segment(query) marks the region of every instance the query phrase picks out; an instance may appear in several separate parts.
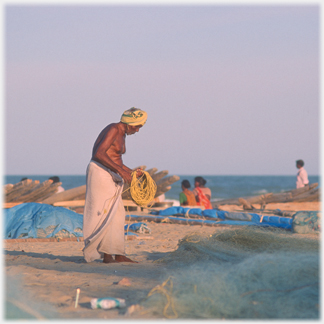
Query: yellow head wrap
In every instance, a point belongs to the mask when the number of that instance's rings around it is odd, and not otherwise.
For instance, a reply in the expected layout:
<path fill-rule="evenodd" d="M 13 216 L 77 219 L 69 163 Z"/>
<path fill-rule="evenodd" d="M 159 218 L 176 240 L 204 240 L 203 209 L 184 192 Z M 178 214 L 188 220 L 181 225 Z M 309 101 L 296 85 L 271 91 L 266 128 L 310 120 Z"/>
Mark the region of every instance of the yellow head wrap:
<path fill-rule="evenodd" d="M 138 108 L 133 107 L 125 111 L 121 117 L 121 122 L 132 126 L 144 125 L 147 119 L 147 113 L 144 111 Z"/>

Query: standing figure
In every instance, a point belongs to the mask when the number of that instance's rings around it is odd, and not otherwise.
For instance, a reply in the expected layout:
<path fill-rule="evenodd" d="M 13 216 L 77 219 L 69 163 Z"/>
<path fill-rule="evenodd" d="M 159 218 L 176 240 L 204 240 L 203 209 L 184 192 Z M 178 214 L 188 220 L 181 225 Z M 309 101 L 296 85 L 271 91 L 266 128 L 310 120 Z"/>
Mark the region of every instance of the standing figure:
<path fill-rule="evenodd" d="M 296 187 L 297 189 L 300 188 L 304 187 L 309 184 L 308 176 L 307 172 L 304 168 L 304 161 L 302 160 L 297 160 L 296 162 L 296 166 L 299 170 L 298 169 L 297 176 Z"/>
<path fill-rule="evenodd" d="M 133 107 L 122 114 L 120 122 L 110 124 L 103 129 L 97 138 L 93 147 L 91 160 L 87 167 L 86 180 L 86 194 L 83 221 L 83 233 L 85 246 L 83 251 L 86 262 L 90 262 L 96 259 L 102 258 L 104 263 L 119 262 L 135 262 L 125 256 L 124 235 L 125 211 L 121 196 L 125 182 L 130 184 L 132 180 L 132 170 L 123 164 L 122 156 L 126 151 L 125 141 L 126 135 L 131 135 L 137 133 L 147 120 L 147 113 L 137 108 Z M 137 169 L 137 178 L 143 174 L 141 170 Z"/>
<path fill-rule="evenodd" d="M 195 180 L 195 187 L 193 190 L 193 192 L 196 198 L 197 204 L 201 206 L 205 207 L 205 209 L 212 209 L 212 206 L 210 201 L 211 199 L 211 191 L 209 188 L 205 187 L 205 185 L 207 182 L 204 178 L 199 176 L 200 177 L 195 177 L 194 182 Z"/>
<path fill-rule="evenodd" d="M 180 206 L 196 206 L 197 204 L 195 196 L 193 192 L 189 190 L 190 186 L 190 182 L 187 180 L 183 180 L 181 184 L 182 190 L 184 190 L 180 193 L 179 198 Z"/>

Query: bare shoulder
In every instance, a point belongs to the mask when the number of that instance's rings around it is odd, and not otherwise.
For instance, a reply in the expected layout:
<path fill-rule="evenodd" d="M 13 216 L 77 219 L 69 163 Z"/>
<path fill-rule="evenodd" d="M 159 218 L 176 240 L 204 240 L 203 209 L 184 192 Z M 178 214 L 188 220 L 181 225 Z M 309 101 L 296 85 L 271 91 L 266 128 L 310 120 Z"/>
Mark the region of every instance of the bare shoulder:
<path fill-rule="evenodd" d="M 98 162 L 101 159 L 97 157 L 98 153 L 103 152 L 104 152 L 112 146 L 116 146 L 118 142 L 120 142 L 119 138 L 121 138 L 118 123 L 114 123 L 107 125 L 100 133 L 97 138 L 93 147 L 92 155 L 95 160 L 96 158 Z"/>
<path fill-rule="evenodd" d="M 119 127 L 118 128 L 118 123 L 112 123 L 108 125 L 105 127 L 106 130 L 111 131 L 118 131 Z"/>
<path fill-rule="evenodd" d="M 101 131 L 101 136 L 105 137 L 108 136 L 116 136 L 118 134 L 119 130 L 118 124 L 117 123 L 113 123 L 108 125 Z"/>

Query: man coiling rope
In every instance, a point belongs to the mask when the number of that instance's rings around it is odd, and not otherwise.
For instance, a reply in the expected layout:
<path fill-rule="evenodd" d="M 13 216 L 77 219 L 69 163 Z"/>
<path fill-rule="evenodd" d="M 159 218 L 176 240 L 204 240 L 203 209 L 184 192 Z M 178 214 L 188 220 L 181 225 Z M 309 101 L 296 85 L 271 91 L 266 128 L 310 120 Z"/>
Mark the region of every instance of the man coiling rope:
<path fill-rule="evenodd" d="M 83 253 L 86 262 L 91 262 L 101 258 L 104 263 L 123 262 L 136 262 L 125 256 L 125 239 L 124 234 L 125 214 L 125 210 L 121 196 L 123 191 L 124 184 L 129 184 L 132 198 L 136 204 L 143 206 L 153 201 L 156 191 L 155 184 L 148 173 L 137 170 L 135 172 L 124 164 L 121 156 L 126 153 L 126 136 L 135 134 L 141 129 L 146 122 L 148 113 L 138 108 L 133 107 L 123 112 L 119 122 L 109 124 L 100 132 L 93 146 L 91 159 L 87 168 L 86 193 L 83 220 L 83 228 L 84 246 Z M 140 179 L 134 179 L 137 175 Z"/>

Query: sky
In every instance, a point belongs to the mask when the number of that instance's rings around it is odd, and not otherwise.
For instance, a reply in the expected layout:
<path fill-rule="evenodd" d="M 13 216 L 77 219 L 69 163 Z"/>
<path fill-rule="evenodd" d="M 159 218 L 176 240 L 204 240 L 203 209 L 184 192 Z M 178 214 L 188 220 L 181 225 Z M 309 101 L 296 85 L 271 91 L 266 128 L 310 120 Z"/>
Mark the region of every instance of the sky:
<path fill-rule="evenodd" d="M 135 106 L 149 113 L 145 126 L 137 134 L 126 137 L 126 153 L 123 157 L 124 164 L 131 168 L 143 165 L 181 175 L 296 175 L 295 160 L 304 159 L 305 168 L 311 176 L 320 174 L 320 5 L 297 3 L 265 5 L 257 3 L 245 4 L 196 3 L 168 4 L 125 4 L 101 3 L 95 4 L 51 3 L 44 5 L 32 3 L 25 5 L 7 2 L 3 7 L 4 24 L 3 39 L 4 68 L 3 151 L 4 173 L 10 175 L 80 175 L 84 174 L 91 157 L 92 147 L 100 131 L 108 124 L 119 121 L 123 111 Z"/>

